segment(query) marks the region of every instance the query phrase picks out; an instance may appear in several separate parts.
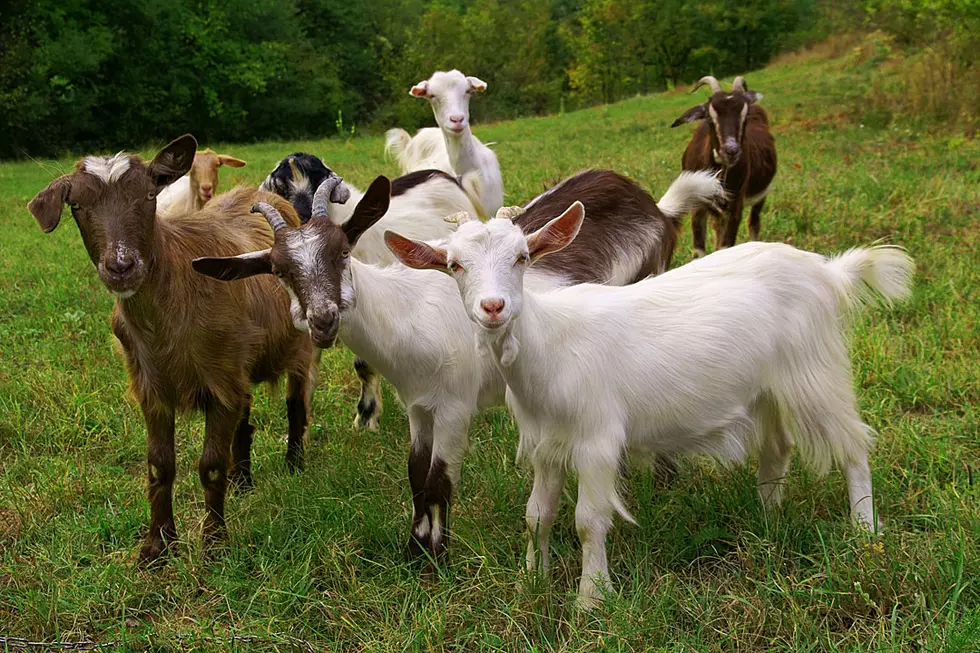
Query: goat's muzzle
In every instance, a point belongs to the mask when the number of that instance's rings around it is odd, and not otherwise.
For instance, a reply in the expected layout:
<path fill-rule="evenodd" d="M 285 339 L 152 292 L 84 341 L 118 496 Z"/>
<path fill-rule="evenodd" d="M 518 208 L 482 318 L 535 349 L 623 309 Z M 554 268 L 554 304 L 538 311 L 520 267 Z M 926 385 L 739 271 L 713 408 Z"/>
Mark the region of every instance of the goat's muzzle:
<path fill-rule="evenodd" d="M 107 251 L 103 256 L 97 267 L 101 280 L 108 290 L 119 297 L 129 297 L 137 290 L 143 280 L 144 264 L 138 253 L 126 247 L 118 246 Z"/>
<path fill-rule="evenodd" d="M 310 310 L 307 314 L 307 321 L 311 338 L 316 346 L 322 349 L 326 349 L 332 347 L 337 337 L 340 324 L 339 309 L 334 305 L 318 310 Z"/>

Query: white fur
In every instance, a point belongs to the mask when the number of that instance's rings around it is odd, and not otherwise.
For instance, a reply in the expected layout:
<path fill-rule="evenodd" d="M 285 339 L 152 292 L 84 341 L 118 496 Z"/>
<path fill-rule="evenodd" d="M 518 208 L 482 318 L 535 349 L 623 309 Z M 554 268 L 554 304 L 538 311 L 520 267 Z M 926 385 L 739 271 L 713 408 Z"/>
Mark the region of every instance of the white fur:
<path fill-rule="evenodd" d="M 112 156 L 89 156 L 84 159 L 83 167 L 84 171 L 97 177 L 106 183 L 112 183 L 118 180 L 125 172 L 129 170 L 130 164 L 129 156 L 122 152 Z"/>
<path fill-rule="evenodd" d="M 749 243 L 719 252 L 657 277 L 619 288 L 583 284 L 542 294 L 522 289 L 523 268 L 504 264 L 528 244 L 522 232 L 507 220 L 464 224 L 448 242 L 447 258 L 464 266 L 454 275 L 472 321 L 482 326 L 486 319 L 478 304 L 484 298 L 504 299 L 503 327 L 480 332 L 508 386 L 507 401 L 520 426 L 520 454 L 532 460 L 536 478 L 528 508 L 528 524 L 540 547 L 528 546 L 529 569 L 538 555 L 547 566 L 547 530 L 553 521 L 565 469 L 573 468 L 580 478 L 576 522 L 583 549 L 583 569 L 578 597 L 583 608 L 595 604 L 609 580 L 604 541 L 614 512 L 632 521 L 617 491 L 619 465 L 628 452 L 669 454 L 702 453 L 727 461 L 743 461 L 752 451 L 760 451 L 759 492 L 767 506 L 778 503 L 790 456 L 790 431 L 807 462 L 820 473 L 837 463 L 846 477 L 854 522 L 876 529 L 867 453 L 873 441 L 871 429 L 858 418 L 841 316 L 880 295 L 889 300 L 908 296 L 913 263 L 901 249 L 881 246 L 854 250 L 830 259 L 781 244 Z M 513 338 L 519 343 L 519 354 L 513 355 Z"/>
<path fill-rule="evenodd" d="M 486 84 L 476 78 L 464 76 L 458 69 L 447 72 L 436 72 L 427 80 L 416 85 L 415 89 L 430 102 L 438 127 L 420 130 L 413 139 L 402 129 L 390 129 L 386 136 L 386 151 L 394 156 L 404 173 L 431 168 L 439 169 L 458 176 L 482 218 L 492 216 L 503 204 L 503 182 L 496 154 L 472 134 L 469 119 L 469 93 L 486 89 Z M 437 144 L 440 136 L 444 142 L 444 149 Z"/>
<path fill-rule="evenodd" d="M 163 188 L 157 196 L 157 204 L 156 215 L 163 217 L 188 213 L 197 209 L 191 187 L 190 172 L 178 179 L 167 187 Z"/>

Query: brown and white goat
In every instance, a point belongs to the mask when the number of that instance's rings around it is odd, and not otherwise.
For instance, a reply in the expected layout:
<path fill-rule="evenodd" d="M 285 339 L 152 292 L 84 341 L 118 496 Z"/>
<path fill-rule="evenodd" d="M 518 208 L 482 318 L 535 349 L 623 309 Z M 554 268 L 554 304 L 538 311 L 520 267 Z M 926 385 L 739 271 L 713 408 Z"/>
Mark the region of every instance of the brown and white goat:
<path fill-rule="evenodd" d="M 743 76 L 735 77 L 730 93 L 725 93 L 717 79 L 705 75 L 692 89 L 692 93 L 705 84 L 710 86 L 712 94 L 708 101 L 688 110 L 672 123 L 671 127 L 695 121 L 700 121 L 682 157 L 682 170 L 714 170 L 720 173 L 728 198 L 728 204 L 724 214 L 712 212 L 717 249 L 735 246 L 744 206 L 751 207 L 749 222 L 749 239 L 759 239 L 761 212 L 777 167 L 776 149 L 768 124 L 766 112 L 756 103 L 763 95 L 747 89 Z M 708 209 L 700 206 L 692 214 L 693 245 L 696 256 L 705 256 L 705 226 Z"/>
<path fill-rule="evenodd" d="M 202 209 L 207 202 L 216 194 L 219 184 L 219 167 L 226 165 L 230 167 L 239 168 L 246 166 L 245 161 L 223 154 L 218 154 L 212 148 L 196 152 L 192 167 L 188 173 L 160 192 L 157 199 L 157 214 L 166 217 Z"/>
<path fill-rule="evenodd" d="M 289 311 L 289 298 L 272 276 L 256 278 L 240 284 L 221 283 L 194 273 L 190 261 L 201 256 L 229 255 L 269 247 L 274 236 L 266 220 L 249 212 L 255 202 L 272 203 L 292 225 L 300 225 L 295 212 L 286 200 L 267 192 L 238 188 L 216 198 L 201 211 L 157 220 L 156 194 L 190 168 L 197 142 L 187 134 L 168 145 L 148 164 L 135 155 L 91 156 L 78 162 L 73 173 L 56 178 L 27 206 L 45 233 L 57 228 L 64 204 L 68 204 L 101 281 L 116 298 L 111 324 L 122 349 L 130 382 L 130 394 L 139 402 L 147 428 L 147 452 L 151 524 L 139 558 L 146 563 L 155 560 L 177 539 L 171 498 L 175 472 L 174 430 L 175 412 L 200 408 L 206 415 L 205 442 L 198 468 L 207 510 L 204 526 L 205 546 L 225 539 L 224 503 L 228 477 L 240 487 L 251 486 L 250 450 L 254 428 L 249 423 L 252 385 L 287 376 L 288 445 L 286 458 L 290 469 L 301 468 L 315 350 L 308 336 L 295 330 Z"/>

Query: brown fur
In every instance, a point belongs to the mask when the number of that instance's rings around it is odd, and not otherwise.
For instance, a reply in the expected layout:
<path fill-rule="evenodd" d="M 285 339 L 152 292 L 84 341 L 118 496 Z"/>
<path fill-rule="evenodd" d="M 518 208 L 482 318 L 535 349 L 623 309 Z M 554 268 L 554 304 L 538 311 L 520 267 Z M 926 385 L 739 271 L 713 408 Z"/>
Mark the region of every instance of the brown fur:
<path fill-rule="evenodd" d="M 729 202 L 725 214 L 714 214 L 713 226 L 716 234 L 716 249 L 735 246 L 745 200 L 767 190 L 777 172 L 777 160 L 774 140 L 770 131 L 766 112 L 744 93 L 735 91 L 730 93 L 720 92 L 713 94 L 706 103 L 688 111 L 671 126 L 676 126 L 695 119 L 701 119 L 682 157 L 682 169 L 688 171 L 705 170 L 720 171 Z M 718 164 L 713 153 L 721 150 L 717 132 L 719 127 L 725 135 L 736 133 L 742 153 L 736 162 L 730 165 Z M 707 208 L 695 210 L 692 220 L 695 251 L 705 251 L 704 231 Z M 755 240 L 759 237 L 759 220 L 764 199 L 753 208 L 750 220 L 750 239 Z M 739 133 L 740 111 L 747 101 L 748 105 L 743 133 Z M 708 111 L 710 104 L 718 117 L 718 126 L 711 120 Z"/>
<path fill-rule="evenodd" d="M 148 165 L 137 156 L 128 156 L 128 170 L 109 182 L 88 170 L 89 160 L 80 161 L 74 173 L 57 179 L 28 205 L 45 232 L 56 228 L 63 202 L 70 205 L 87 250 L 104 284 L 118 296 L 112 313 L 112 330 L 120 343 L 130 380 L 130 393 L 139 403 L 146 421 L 151 525 L 140 559 L 149 562 L 160 556 L 176 537 L 172 505 L 172 488 L 175 474 L 174 413 L 199 408 L 206 412 L 206 436 L 199 469 L 207 506 L 204 534 L 206 544 L 224 539 L 224 501 L 229 468 L 240 485 L 250 486 L 250 447 L 253 428 L 249 425 L 250 388 L 255 383 L 274 381 L 287 374 L 290 433 L 287 460 L 292 468 L 302 464 L 302 439 L 306 426 L 314 349 L 307 335 L 296 331 L 290 318 L 288 294 L 270 277 L 259 277 L 240 284 L 227 284 L 195 274 L 190 261 L 199 256 L 235 254 L 270 247 L 274 238 L 267 221 L 249 211 L 257 200 L 275 205 L 291 225 L 299 225 L 299 219 L 289 203 L 275 195 L 239 187 L 217 198 L 201 211 L 163 220 L 155 219 L 155 194 L 189 169 L 196 143 L 189 135 L 171 143 Z"/>
<path fill-rule="evenodd" d="M 245 161 L 223 154 L 219 154 L 211 149 L 196 152 L 192 168 L 188 174 L 191 188 L 191 192 L 195 202 L 195 209 L 201 209 L 218 192 L 219 180 L 219 166 L 226 165 L 237 168 L 246 166 Z"/>

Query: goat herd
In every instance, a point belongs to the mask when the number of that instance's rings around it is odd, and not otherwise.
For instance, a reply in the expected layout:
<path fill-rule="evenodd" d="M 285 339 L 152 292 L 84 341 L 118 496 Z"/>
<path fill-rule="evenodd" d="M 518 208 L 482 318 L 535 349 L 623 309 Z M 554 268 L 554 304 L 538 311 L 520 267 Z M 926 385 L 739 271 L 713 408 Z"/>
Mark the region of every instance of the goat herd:
<path fill-rule="evenodd" d="M 134 155 L 88 156 L 37 194 L 28 207 L 45 233 L 54 230 L 67 203 L 102 282 L 116 298 L 111 321 L 146 428 L 151 523 L 139 557 L 151 563 L 177 544 L 171 492 L 175 473 L 174 422 L 176 411 L 202 409 L 207 428 L 198 470 L 207 500 L 203 534 L 206 549 L 225 538 L 225 488 L 251 486 L 251 385 L 287 376 L 288 467 L 300 470 L 319 351 L 339 339 L 358 356 L 355 368 L 362 383 L 356 423 L 376 429 L 381 408 L 380 375 L 391 381 L 408 413 L 411 435 L 408 469 L 413 505 L 409 551 L 437 560 L 446 550 L 452 498 L 460 478 L 469 423 L 480 408 L 507 404 L 520 426 L 519 454 L 533 466 L 534 482 L 527 509 L 527 569 L 549 569 L 549 538 L 568 469 L 577 472 L 579 487 L 575 518 L 584 556 L 577 604 L 588 609 L 609 586 L 605 541 L 614 513 L 632 520 L 617 490 L 620 466 L 628 454 L 655 456 L 665 470 L 678 454 L 699 453 L 734 461 L 759 453 L 758 492 L 767 508 L 780 505 L 793 442 L 816 471 L 839 465 L 846 480 L 854 522 L 877 531 L 868 456 L 873 434 L 857 413 L 843 323 L 847 314 L 877 298 L 898 299 L 909 296 L 914 264 L 902 249 L 886 246 L 860 247 L 830 259 L 783 244 L 755 242 L 734 246 L 743 205 L 751 206 L 750 239 L 759 235 L 759 216 L 777 164 L 766 115 L 740 76 L 726 93 L 712 76 L 703 78 L 713 94 L 673 123 L 700 122 L 683 157 L 683 170 L 658 203 L 632 180 L 610 171 L 590 170 L 566 179 L 522 207 L 505 207 L 497 156 L 470 133 L 468 95 L 487 88 L 480 79 L 442 71 L 413 87 L 410 94 L 430 100 L 438 125 L 411 137 L 399 128 L 388 133 L 387 146 L 406 174 L 392 181 L 380 176 L 362 193 L 309 154 L 296 153 L 281 161 L 258 189 L 240 187 L 216 196 L 218 166 L 245 162 L 198 147 L 190 134 L 171 142 L 149 163 Z M 692 210 L 696 260 L 668 272 L 682 215 Z M 717 252 L 705 258 L 705 218 L 713 214 Z"/>

